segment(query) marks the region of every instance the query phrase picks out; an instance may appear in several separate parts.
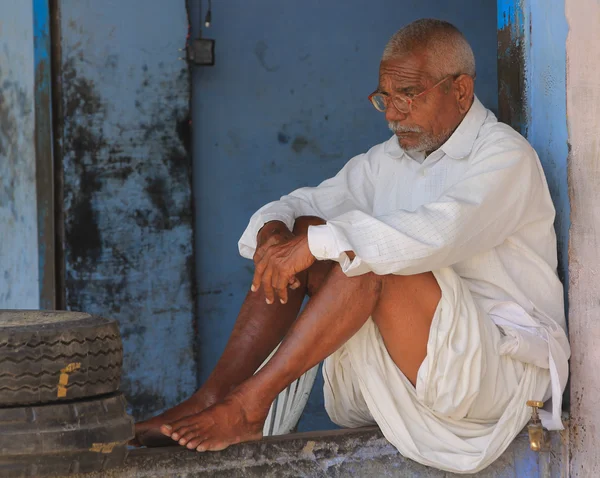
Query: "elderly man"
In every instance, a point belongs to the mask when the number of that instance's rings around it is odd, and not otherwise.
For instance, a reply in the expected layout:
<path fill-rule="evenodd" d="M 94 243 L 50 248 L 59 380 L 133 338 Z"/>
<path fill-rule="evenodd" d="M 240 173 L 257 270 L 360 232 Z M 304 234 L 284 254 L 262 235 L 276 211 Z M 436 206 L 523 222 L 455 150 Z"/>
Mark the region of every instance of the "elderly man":
<path fill-rule="evenodd" d="M 241 255 L 255 260 L 255 276 L 223 356 L 205 385 L 190 400 L 137 427 L 139 443 L 158 429 L 179 444 L 200 451 L 223 449 L 231 444 L 260 438 L 270 404 L 287 385 L 324 359 L 325 407 L 333 421 L 347 428 L 377 423 L 388 440 L 411 459 L 449 471 L 470 472 L 482 469 L 500 455 L 529 419 L 526 401 L 553 399 L 552 412 L 542 416 L 549 428 L 560 428 L 561 395 L 565 385 L 569 348 L 565 333 L 562 287 L 556 273 L 556 242 L 553 224 L 555 213 L 540 163 L 529 143 L 509 127 L 498 122 L 474 95 L 475 62 L 472 50 L 463 35 L 448 22 L 427 19 L 414 22 L 396 33 L 386 46 L 379 70 L 379 86 L 369 98 L 375 108 L 383 113 L 394 135 L 387 141 L 350 160 L 337 175 L 314 188 L 302 188 L 258 210 L 239 242 Z M 257 368 L 281 341 L 279 348 L 267 365 L 254 375 Z M 311 299 L 300 314 L 305 296 Z"/>

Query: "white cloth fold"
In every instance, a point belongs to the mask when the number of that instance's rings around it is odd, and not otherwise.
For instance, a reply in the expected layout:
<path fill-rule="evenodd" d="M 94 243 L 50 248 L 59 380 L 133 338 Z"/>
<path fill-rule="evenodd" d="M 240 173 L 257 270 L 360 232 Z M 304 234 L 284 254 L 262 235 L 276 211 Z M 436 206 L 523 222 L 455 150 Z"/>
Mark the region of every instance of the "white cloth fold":
<path fill-rule="evenodd" d="M 427 355 L 418 372 L 415 388 L 397 367 L 389 355 L 378 329 L 370 318 L 361 330 L 336 352 L 326 359 L 323 369 L 325 406 L 332 420 L 343 426 L 357 427 L 376 422 L 388 440 L 405 456 L 426 465 L 457 473 L 474 473 L 488 466 L 501 454 L 530 418 L 530 412 L 521 404 L 530 399 L 542 400 L 547 396 L 551 376 L 547 369 L 528 364 L 498 353 L 505 336 L 476 302 L 462 279 L 450 268 L 433 271 L 443 294 L 435 313 L 427 346 Z"/>

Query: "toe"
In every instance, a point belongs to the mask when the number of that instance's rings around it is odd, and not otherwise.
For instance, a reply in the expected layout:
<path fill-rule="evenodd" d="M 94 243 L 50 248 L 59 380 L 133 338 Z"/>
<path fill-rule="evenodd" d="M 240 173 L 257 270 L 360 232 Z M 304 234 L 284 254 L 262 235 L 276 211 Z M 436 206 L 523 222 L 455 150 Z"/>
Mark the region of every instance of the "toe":
<path fill-rule="evenodd" d="M 171 425 L 165 424 L 160 427 L 160 432 L 169 437 L 171 437 L 173 432 L 173 429 Z"/>
<path fill-rule="evenodd" d="M 198 446 L 204 441 L 204 437 L 196 437 L 188 441 L 187 448 L 190 449 L 197 449 Z"/>
<path fill-rule="evenodd" d="M 207 447 L 206 442 L 202 442 L 196 447 L 196 451 L 200 452 L 204 452 L 207 451 Z"/>
<path fill-rule="evenodd" d="M 206 446 L 206 450 L 213 451 L 220 451 L 226 449 L 232 443 L 222 442 L 214 442 L 204 445 Z"/>
<path fill-rule="evenodd" d="M 189 429 L 185 432 L 186 433 L 181 435 L 181 439 L 186 441 L 185 442 L 187 443 L 193 439 L 198 437 L 198 431 L 195 427 L 193 428 L 187 428 Z"/>
<path fill-rule="evenodd" d="M 171 438 L 175 440 L 179 440 L 184 437 L 186 433 L 190 431 L 190 429 L 196 427 L 195 422 L 192 417 L 187 417 L 177 421 L 171 424 Z"/>
<path fill-rule="evenodd" d="M 171 435 L 174 440 L 178 440 L 179 441 L 183 440 L 185 436 L 189 429 L 190 428 L 186 427 L 185 428 L 177 430 Z"/>
<path fill-rule="evenodd" d="M 194 425 L 192 426 L 185 426 L 180 428 L 174 431 L 179 435 L 179 438 L 183 438 L 196 428 L 196 426 Z"/>

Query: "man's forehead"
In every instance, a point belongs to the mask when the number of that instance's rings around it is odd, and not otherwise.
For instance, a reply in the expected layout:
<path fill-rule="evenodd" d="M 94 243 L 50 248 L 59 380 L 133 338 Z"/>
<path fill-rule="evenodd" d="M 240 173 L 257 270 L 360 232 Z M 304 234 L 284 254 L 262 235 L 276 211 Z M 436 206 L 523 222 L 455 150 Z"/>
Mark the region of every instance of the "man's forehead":
<path fill-rule="evenodd" d="M 430 77 L 427 58 L 423 55 L 412 54 L 409 54 L 382 61 L 379 68 L 379 79 L 380 83 L 385 82 L 401 83 L 424 84 Z"/>

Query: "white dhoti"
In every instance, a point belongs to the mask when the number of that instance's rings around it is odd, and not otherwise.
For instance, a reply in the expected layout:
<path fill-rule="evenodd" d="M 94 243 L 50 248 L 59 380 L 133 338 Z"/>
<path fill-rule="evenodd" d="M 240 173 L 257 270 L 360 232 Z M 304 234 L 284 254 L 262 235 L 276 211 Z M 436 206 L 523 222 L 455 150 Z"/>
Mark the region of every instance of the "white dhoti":
<path fill-rule="evenodd" d="M 427 355 L 418 372 L 416 387 L 412 385 L 391 359 L 376 325 L 370 318 L 356 335 L 325 361 L 323 370 L 325 382 L 324 390 L 326 411 L 334 422 L 345 427 L 358 427 L 376 423 L 390 442 L 405 456 L 426 465 L 457 473 L 472 473 L 483 469 L 500 456 L 529 420 L 532 411 L 526 406 L 526 400 L 545 400 L 549 397 L 550 374 L 548 369 L 521 362 L 499 352 L 505 334 L 476 302 L 462 279 L 451 268 L 433 272 L 443 293 L 433 318 L 427 346 Z"/>

